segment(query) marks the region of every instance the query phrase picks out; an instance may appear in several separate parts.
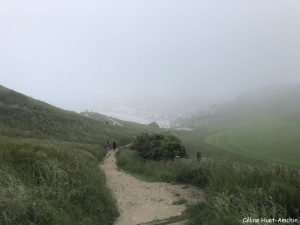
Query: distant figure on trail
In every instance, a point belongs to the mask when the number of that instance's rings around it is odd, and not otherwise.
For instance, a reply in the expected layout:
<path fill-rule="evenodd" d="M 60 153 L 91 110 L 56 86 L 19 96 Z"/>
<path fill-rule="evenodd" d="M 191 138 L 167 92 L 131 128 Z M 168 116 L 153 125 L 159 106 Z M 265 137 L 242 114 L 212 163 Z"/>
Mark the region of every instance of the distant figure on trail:
<path fill-rule="evenodd" d="M 201 152 L 197 152 L 197 161 L 200 162 L 202 155 L 202 153 Z"/>
<path fill-rule="evenodd" d="M 116 143 L 117 142 L 113 141 L 113 148 L 115 152 L 116 150 Z"/>
<path fill-rule="evenodd" d="M 109 152 L 110 148 L 110 140 L 109 139 L 106 143 L 107 145 L 107 149 Z"/>

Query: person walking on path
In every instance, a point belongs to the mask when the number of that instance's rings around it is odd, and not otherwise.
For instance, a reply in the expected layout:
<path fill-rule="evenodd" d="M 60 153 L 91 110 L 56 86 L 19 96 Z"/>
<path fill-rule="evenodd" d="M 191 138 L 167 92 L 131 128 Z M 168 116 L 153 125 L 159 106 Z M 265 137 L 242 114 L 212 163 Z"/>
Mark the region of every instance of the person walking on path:
<path fill-rule="evenodd" d="M 107 149 L 109 152 L 110 148 L 110 140 L 109 139 L 106 143 L 107 145 Z"/>
<path fill-rule="evenodd" d="M 116 146 L 117 146 L 115 141 L 113 141 L 113 148 L 115 152 L 116 150 Z"/>

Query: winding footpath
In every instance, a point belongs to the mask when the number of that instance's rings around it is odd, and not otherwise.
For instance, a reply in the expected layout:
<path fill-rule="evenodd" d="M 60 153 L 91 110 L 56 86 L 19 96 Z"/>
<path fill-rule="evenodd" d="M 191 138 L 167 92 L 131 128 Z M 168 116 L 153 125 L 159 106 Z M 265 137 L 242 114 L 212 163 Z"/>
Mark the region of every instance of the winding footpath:
<path fill-rule="evenodd" d="M 111 190 L 113 195 L 117 202 L 118 207 L 121 214 L 119 218 L 116 220 L 115 225 L 127 225 L 150 224 L 151 221 L 162 220 L 179 215 L 186 209 L 185 205 L 174 205 L 173 202 L 183 198 L 187 200 L 188 203 L 195 203 L 204 200 L 204 194 L 201 190 L 191 187 L 187 187 L 184 185 L 172 185 L 167 183 L 157 182 L 153 183 L 140 181 L 129 174 L 119 170 L 116 165 L 115 153 L 111 150 L 105 158 L 104 162 L 100 164 L 100 167 L 106 175 L 108 188 Z M 184 223 L 175 223 L 179 225 Z"/>

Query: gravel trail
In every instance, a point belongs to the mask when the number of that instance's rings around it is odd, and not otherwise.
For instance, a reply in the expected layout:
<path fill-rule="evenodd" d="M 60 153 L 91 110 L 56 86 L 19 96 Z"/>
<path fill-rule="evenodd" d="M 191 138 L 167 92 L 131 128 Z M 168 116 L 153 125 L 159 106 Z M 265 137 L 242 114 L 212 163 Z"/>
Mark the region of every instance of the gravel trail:
<path fill-rule="evenodd" d="M 174 205 L 173 202 L 183 198 L 187 200 L 189 204 L 205 200 L 204 199 L 204 192 L 193 187 L 188 187 L 184 185 L 172 185 L 167 183 L 159 182 L 152 183 L 141 181 L 132 176 L 131 175 L 117 169 L 115 155 L 114 151 L 110 151 L 105 158 L 104 162 L 100 164 L 100 167 L 106 175 L 108 188 L 112 191 L 113 195 L 117 202 L 118 207 L 121 214 L 119 218 L 116 220 L 115 225 L 135 225 L 149 223 L 150 221 L 166 219 L 175 216 L 180 215 L 186 208 L 184 204 L 180 205 Z"/>

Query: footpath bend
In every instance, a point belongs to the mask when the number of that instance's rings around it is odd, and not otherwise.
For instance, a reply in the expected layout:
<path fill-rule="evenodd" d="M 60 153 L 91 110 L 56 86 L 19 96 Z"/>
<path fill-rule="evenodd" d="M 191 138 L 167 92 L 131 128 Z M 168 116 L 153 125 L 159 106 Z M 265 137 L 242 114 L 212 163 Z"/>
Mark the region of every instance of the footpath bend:
<path fill-rule="evenodd" d="M 114 225 L 128 225 L 151 224 L 151 221 L 162 220 L 179 215 L 186 209 L 186 205 L 175 205 L 172 203 L 183 198 L 189 203 L 195 203 L 204 200 L 204 192 L 194 187 L 187 187 L 184 185 L 173 185 L 168 183 L 158 182 L 153 182 L 155 183 L 141 181 L 130 175 L 117 169 L 116 162 L 115 153 L 111 151 L 106 154 L 104 162 L 100 164 L 100 167 L 106 176 L 107 182 L 106 184 L 111 191 L 116 200 L 121 215 L 117 219 Z M 175 223 L 179 225 L 184 223 Z"/>

